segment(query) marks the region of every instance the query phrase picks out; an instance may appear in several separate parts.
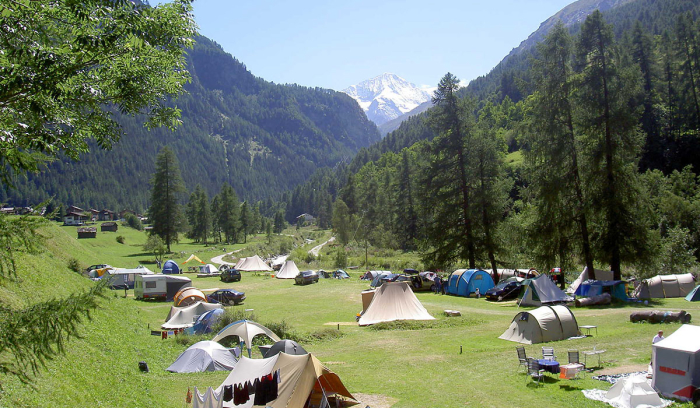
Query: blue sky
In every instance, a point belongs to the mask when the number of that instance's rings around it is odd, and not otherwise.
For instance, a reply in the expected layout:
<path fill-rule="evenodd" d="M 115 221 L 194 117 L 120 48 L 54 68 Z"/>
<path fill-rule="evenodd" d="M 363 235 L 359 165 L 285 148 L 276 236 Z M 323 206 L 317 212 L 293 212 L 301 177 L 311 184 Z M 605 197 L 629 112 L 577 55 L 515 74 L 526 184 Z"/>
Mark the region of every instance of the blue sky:
<path fill-rule="evenodd" d="M 291 1 L 269 0 L 197 0 L 193 3 L 195 17 L 201 33 L 220 44 L 224 50 L 243 62 L 254 75 L 276 83 L 288 83 L 339 90 L 386 72 L 394 73 L 417 85 L 434 87 L 445 73 L 451 72 L 464 82 L 487 73 L 505 56 L 549 17 L 574 0 L 493 0 L 487 1 L 465 0 L 357 0 L 335 1 L 305 0 Z"/>

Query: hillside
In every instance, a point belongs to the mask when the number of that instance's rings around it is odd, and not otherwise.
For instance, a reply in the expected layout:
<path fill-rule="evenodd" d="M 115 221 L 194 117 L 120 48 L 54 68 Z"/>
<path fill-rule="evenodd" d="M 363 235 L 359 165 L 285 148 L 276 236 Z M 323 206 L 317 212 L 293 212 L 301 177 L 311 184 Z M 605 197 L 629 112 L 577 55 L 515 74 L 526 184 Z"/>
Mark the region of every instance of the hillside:
<path fill-rule="evenodd" d="M 17 190 L 0 190 L 0 201 L 12 205 L 34 204 L 53 195 L 59 203 L 87 208 L 133 209 L 143 211 L 148 207 L 149 181 L 155 166 L 155 156 L 163 146 L 170 145 L 178 157 L 185 184 L 190 191 L 200 183 L 211 197 L 218 192 L 224 182 L 230 183 L 242 199 L 258 200 L 301 184 L 319 167 L 332 166 L 379 140 L 379 134 L 375 125 L 369 121 L 355 101 L 346 94 L 325 89 L 275 84 L 256 77 L 241 63 L 206 37 L 198 37 L 194 49 L 189 51 L 187 59 L 192 81 L 186 88 L 189 93 L 179 98 L 175 103 L 182 111 L 182 124 L 174 133 L 164 129 L 146 130 L 133 119 L 115 114 L 125 133 L 121 141 L 110 152 L 93 148 L 90 154 L 83 155 L 80 162 L 61 161 L 52 163 L 43 173 L 17 179 Z"/>

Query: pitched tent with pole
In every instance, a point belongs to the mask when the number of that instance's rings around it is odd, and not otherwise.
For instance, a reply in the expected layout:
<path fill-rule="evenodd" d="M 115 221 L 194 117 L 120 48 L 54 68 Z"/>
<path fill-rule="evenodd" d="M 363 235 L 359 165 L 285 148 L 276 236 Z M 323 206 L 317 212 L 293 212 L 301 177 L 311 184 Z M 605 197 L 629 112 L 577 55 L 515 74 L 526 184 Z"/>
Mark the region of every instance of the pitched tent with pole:
<path fill-rule="evenodd" d="M 237 263 L 235 269 L 242 271 L 273 271 L 273 269 L 264 262 L 257 254 L 251 257 L 243 258 L 242 262 Z"/>
<path fill-rule="evenodd" d="M 172 306 L 169 313 L 166 318 L 164 323 L 160 328 L 167 329 L 173 329 L 184 328 L 193 326 L 196 318 L 212 310 L 222 309 L 222 304 L 216 304 L 200 301 L 185 307 L 178 307 Z"/>
<path fill-rule="evenodd" d="M 359 320 L 359 325 L 364 326 L 384 322 L 403 320 L 434 320 L 435 318 L 431 316 L 423 306 L 415 295 L 407 282 L 386 282 L 381 287 L 377 288 L 369 305 L 362 315 Z"/>
<path fill-rule="evenodd" d="M 201 259 L 196 256 L 197 255 L 192 254 L 187 260 L 182 263 L 183 265 L 193 260 L 194 260 L 202 264 L 206 264 Z"/>
<path fill-rule="evenodd" d="M 524 280 L 521 284 L 521 289 L 519 305 L 524 306 L 541 306 L 547 304 L 552 304 L 573 301 L 572 297 L 563 292 L 547 275 L 540 275 L 534 278 Z"/>
<path fill-rule="evenodd" d="M 325 399 L 329 406 L 336 406 L 335 399 L 343 400 L 342 406 L 350 406 L 358 403 L 342 382 L 338 376 L 327 368 L 312 354 L 298 355 L 290 355 L 283 352 L 269 358 L 261 359 L 251 359 L 242 357 L 228 376 L 216 391 L 220 393 L 225 386 L 250 382 L 279 370 L 280 378 L 277 399 L 267 402 L 265 406 L 274 408 L 303 407 L 308 400 L 314 406 L 320 406 Z M 242 404 L 236 405 L 237 408 L 251 408 L 255 402 L 252 394 L 250 400 Z"/>
<path fill-rule="evenodd" d="M 294 279 L 299 272 L 299 270 L 294 261 L 290 260 L 287 260 L 276 274 L 276 278 L 281 279 Z"/>
<path fill-rule="evenodd" d="M 589 280 L 588 270 L 585 266 L 582 272 L 566 291 L 566 292 L 570 294 L 574 294 L 582 283 Z M 604 281 L 610 281 L 614 280 L 614 273 L 611 271 L 594 269 L 594 276 L 593 280 Z"/>
<path fill-rule="evenodd" d="M 485 295 L 486 291 L 494 287 L 494 283 L 490 274 L 483 270 L 469 269 L 461 269 L 453 272 L 448 279 L 447 293 L 454 295 L 468 297 L 473 294 L 478 290 L 481 295 Z"/>
<path fill-rule="evenodd" d="M 204 294 L 198 289 L 194 287 L 185 287 L 180 290 L 174 297 L 173 301 L 175 306 L 180 307 L 188 306 L 193 304 L 199 301 L 206 302 L 206 298 Z"/>
<path fill-rule="evenodd" d="M 694 289 L 695 285 L 694 276 L 690 273 L 677 275 L 658 275 L 642 281 L 635 289 L 633 293 L 633 297 L 640 299 L 662 298 L 685 297 Z"/>
<path fill-rule="evenodd" d="M 685 300 L 690 301 L 700 301 L 700 285 L 697 285 L 685 298 Z"/>
<path fill-rule="evenodd" d="M 162 271 L 163 274 L 180 274 L 180 269 L 176 262 L 172 260 L 167 260 L 163 266 Z"/>
<path fill-rule="evenodd" d="M 700 326 L 684 324 L 673 333 L 664 339 L 652 345 L 653 360 L 653 376 L 652 387 L 663 395 L 687 401 L 691 399 L 696 391 L 700 386 L 700 340 Z"/>
<path fill-rule="evenodd" d="M 237 362 L 232 352 L 218 343 L 213 341 L 199 341 L 188 348 L 165 370 L 176 373 L 189 373 L 209 371 L 229 371 L 233 369 Z"/>
<path fill-rule="evenodd" d="M 256 322 L 244 319 L 232 323 L 223 328 L 212 340 L 214 341 L 218 341 L 226 337 L 234 335 L 238 337 L 240 341 L 244 342 L 247 349 L 249 357 L 252 357 L 252 341 L 254 337 L 261 334 L 267 336 L 276 342 L 281 340 L 276 334 L 266 327 Z"/>
<path fill-rule="evenodd" d="M 502 339 L 527 344 L 533 344 L 545 342 L 562 340 L 580 335 L 579 328 L 575 317 L 568 307 L 561 305 L 543 306 L 528 312 L 524 311 L 516 314 L 509 327 L 499 338 Z"/>

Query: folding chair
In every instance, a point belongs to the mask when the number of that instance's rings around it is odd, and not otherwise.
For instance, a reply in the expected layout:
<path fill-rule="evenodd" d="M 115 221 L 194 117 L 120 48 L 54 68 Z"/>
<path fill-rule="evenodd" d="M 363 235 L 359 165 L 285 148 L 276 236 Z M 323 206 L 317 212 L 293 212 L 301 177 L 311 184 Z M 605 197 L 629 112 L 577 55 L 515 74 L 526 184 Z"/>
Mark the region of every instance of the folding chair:
<path fill-rule="evenodd" d="M 518 372 L 520 367 L 520 366 L 524 366 L 527 371 L 528 363 L 526 353 L 524 346 L 517 346 L 516 349 L 518 356 L 519 361 Z"/>
<path fill-rule="evenodd" d="M 573 364 L 577 364 L 581 367 L 577 370 L 575 375 L 573 378 L 581 379 L 580 378 L 579 373 L 584 372 L 585 370 L 585 365 L 581 363 L 580 362 L 579 351 L 577 350 L 568 350 L 568 363 L 569 365 Z"/>
<path fill-rule="evenodd" d="M 551 347 L 542 347 L 542 351 L 543 357 L 544 360 L 548 360 L 555 361 L 556 359 L 553 348 Z"/>
<path fill-rule="evenodd" d="M 538 386 L 540 385 L 540 381 L 544 378 L 544 370 L 540 368 L 538 361 L 530 357 L 527 361 L 528 374 L 530 378 L 534 381 L 536 381 Z"/>

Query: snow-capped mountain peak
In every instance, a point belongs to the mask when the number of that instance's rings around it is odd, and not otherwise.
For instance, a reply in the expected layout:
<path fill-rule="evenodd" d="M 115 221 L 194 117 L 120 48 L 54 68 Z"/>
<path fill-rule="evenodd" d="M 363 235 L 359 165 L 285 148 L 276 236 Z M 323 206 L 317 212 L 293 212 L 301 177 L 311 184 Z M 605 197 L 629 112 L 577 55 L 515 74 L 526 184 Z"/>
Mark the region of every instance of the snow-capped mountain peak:
<path fill-rule="evenodd" d="M 385 123 L 409 112 L 421 104 L 431 99 L 431 92 L 422 89 L 394 74 L 384 72 L 384 74 L 349 87 L 342 91 L 357 100 L 359 104 L 366 113 L 368 118 L 378 125 Z"/>

